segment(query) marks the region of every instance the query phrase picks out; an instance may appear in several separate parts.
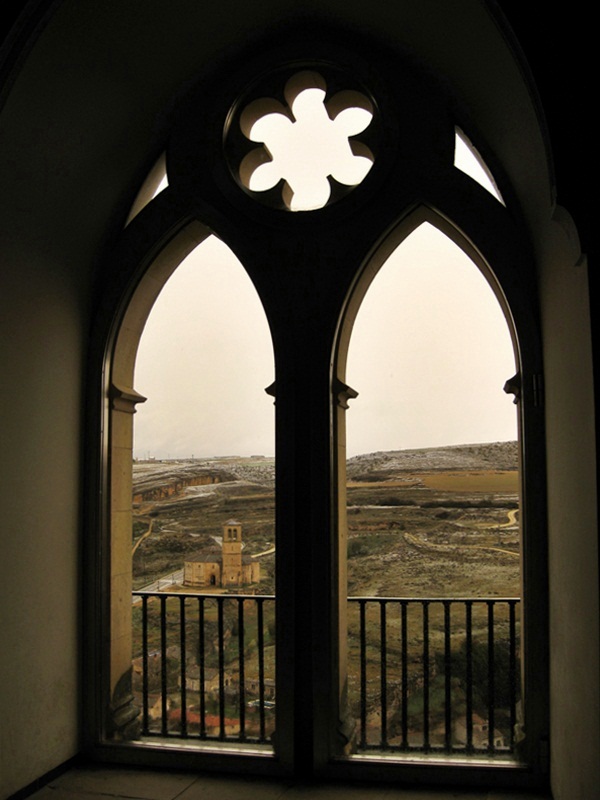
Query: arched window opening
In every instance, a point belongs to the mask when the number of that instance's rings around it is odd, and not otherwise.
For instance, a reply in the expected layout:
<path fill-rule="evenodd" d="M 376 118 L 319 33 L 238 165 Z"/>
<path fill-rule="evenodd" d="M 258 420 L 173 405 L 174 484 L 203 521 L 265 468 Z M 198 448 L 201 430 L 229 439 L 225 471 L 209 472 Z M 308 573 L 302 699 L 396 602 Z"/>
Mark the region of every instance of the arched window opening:
<path fill-rule="evenodd" d="M 111 510 L 101 529 L 107 555 L 102 588 L 112 581 L 102 623 L 110 638 L 110 662 L 98 641 L 105 681 L 102 742 L 128 741 L 139 759 L 168 739 L 174 762 L 190 744 L 205 764 L 247 766 L 257 753 L 264 772 L 348 775 L 427 773 L 425 763 L 408 766 L 406 756 L 431 752 L 453 772 L 458 756 L 515 762 L 522 626 L 529 668 L 523 691 L 530 728 L 520 767 L 528 770 L 545 725 L 530 684 L 543 661 L 545 632 L 531 636 L 544 587 L 535 544 L 543 539 L 541 419 L 533 392 L 541 386 L 534 292 L 530 289 L 527 243 L 502 204 L 491 200 L 453 165 L 451 102 L 426 77 L 395 60 L 379 71 L 358 62 L 350 75 L 328 57 L 284 64 L 261 58 L 252 84 L 248 62 L 223 85 L 202 80 L 178 110 L 168 145 L 170 182 L 123 233 L 110 268 L 115 282 L 105 301 L 112 317 L 103 373 L 102 481 Z M 280 152 L 271 140 L 271 124 L 289 133 L 312 107 L 326 128 L 341 126 L 346 154 L 362 163 L 364 175 L 342 177 L 331 160 L 314 172 L 310 163 L 325 139 L 308 126 Z M 465 457 L 459 465 L 402 466 L 400 455 L 428 448 Z M 383 381 L 356 368 L 370 303 L 380 339 L 361 348 L 370 368 L 384 364 Z M 518 453 L 517 413 L 528 470 L 498 463 Z M 478 326 L 494 322 L 502 341 L 487 350 Z M 351 484 L 347 487 L 345 407 L 360 392 L 348 415 Z M 273 446 L 277 440 L 277 546 L 275 542 Z M 299 152 L 304 163 L 296 183 L 287 172 Z M 524 541 L 524 601 L 520 602 L 520 538 Z M 501 390 L 507 380 L 521 402 L 515 407 Z M 388 271 L 403 276 L 409 286 L 386 284 Z M 371 753 L 394 755 L 373 768 Z M 263 412 L 269 416 L 269 445 L 263 439 Z M 274 594 L 275 554 L 277 558 L 277 615 Z M 423 302 L 408 290 L 419 283 Z M 243 312 L 249 296 L 257 314 Z M 243 270 L 222 241 L 243 259 Z M 492 381 L 494 401 L 482 389 Z"/>
<path fill-rule="evenodd" d="M 520 599 L 519 447 L 516 409 L 502 387 L 516 370 L 512 339 L 505 315 L 488 281 L 465 252 L 429 223 L 423 223 L 392 252 L 368 289 L 354 321 L 347 360 L 347 381 L 358 394 L 347 413 L 348 661 L 349 704 L 357 724 L 358 752 L 383 751 L 401 756 L 429 753 L 515 758 L 515 728 L 519 695 Z"/>
<path fill-rule="evenodd" d="M 457 127 L 455 130 L 455 149 L 454 166 L 462 171 L 476 181 L 501 203 L 505 205 L 504 201 L 491 172 L 487 166 L 481 155 L 461 129 Z"/>
<path fill-rule="evenodd" d="M 209 237 L 186 257 L 162 289 L 147 320 L 136 357 L 135 385 L 147 398 L 134 417 L 133 510 L 133 695 L 141 713 L 141 737 L 174 736 L 194 744 L 215 740 L 266 746 L 273 727 L 273 716 L 263 705 L 265 681 L 274 681 L 274 432 L 273 403 L 263 389 L 273 382 L 273 353 L 268 325 L 256 291 L 234 254 L 217 238 Z"/>

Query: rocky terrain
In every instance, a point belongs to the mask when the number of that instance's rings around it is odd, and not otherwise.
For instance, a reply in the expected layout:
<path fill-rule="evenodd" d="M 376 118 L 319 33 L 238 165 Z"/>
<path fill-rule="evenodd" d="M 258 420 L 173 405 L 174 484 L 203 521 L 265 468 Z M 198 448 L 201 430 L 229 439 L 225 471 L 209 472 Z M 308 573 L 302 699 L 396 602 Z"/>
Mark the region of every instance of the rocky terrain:
<path fill-rule="evenodd" d="M 178 494 L 188 487 L 232 482 L 236 480 L 247 480 L 256 483 L 273 486 L 274 480 L 274 458 L 256 457 L 247 458 L 225 458 L 206 460 L 172 461 L 151 461 L 135 462 L 133 466 L 133 493 L 134 503 L 145 500 L 160 499 Z"/>

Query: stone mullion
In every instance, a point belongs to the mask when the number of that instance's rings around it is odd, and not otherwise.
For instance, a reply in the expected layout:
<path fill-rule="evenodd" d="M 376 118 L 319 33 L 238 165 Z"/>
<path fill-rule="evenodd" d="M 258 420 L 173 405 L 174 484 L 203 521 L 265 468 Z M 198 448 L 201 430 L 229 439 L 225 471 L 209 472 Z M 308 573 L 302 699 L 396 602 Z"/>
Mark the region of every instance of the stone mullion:
<path fill-rule="evenodd" d="M 138 721 L 139 709 L 135 708 L 132 690 L 131 660 L 132 650 L 132 580 L 131 565 L 132 531 L 132 474 L 133 416 L 137 402 L 144 402 L 145 398 L 132 389 L 124 389 L 113 384 L 110 393 L 111 406 L 110 487 L 111 508 L 110 521 L 111 530 L 110 551 L 110 698 L 106 728 L 110 737 L 120 739 L 132 739 L 138 732 Z"/>
<path fill-rule="evenodd" d="M 348 706 L 347 611 L 348 606 L 347 569 L 347 520 L 346 467 L 347 454 L 346 441 L 346 412 L 349 407 L 349 400 L 356 398 L 359 393 L 335 377 L 332 388 L 333 399 L 334 435 L 334 485 L 335 527 L 337 531 L 337 556 L 335 566 L 338 584 L 337 589 L 337 652 L 335 661 L 337 665 L 337 726 L 332 746 L 336 754 L 349 754 L 352 750 L 355 731 L 355 720 L 351 717 Z"/>

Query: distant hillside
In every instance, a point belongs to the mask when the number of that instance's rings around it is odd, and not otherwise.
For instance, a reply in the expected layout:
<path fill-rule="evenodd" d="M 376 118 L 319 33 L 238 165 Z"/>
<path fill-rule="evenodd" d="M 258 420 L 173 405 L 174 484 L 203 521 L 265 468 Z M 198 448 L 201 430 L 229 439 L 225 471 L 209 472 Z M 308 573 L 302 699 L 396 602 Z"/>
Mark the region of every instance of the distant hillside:
<path fill-rule="evenodd" d="M 138 462 L 133 464 L 133 495 L 136 502 L 165 499 L 178 494 L 187 487 L 231 483 L 237 481 L 247 481 L 264 485 L 272 485 L 274 478 L 274 459 L 257 456 L 248 458 L 218 458 L 209 460 L 169 461 L 158 461 Z"/>
<path fill-rule="evenodd" d="M 486 443 L 406 450 L 379 452 L 359 455 L 349 459 L 347 463 L 347 476 L 349 480 L 360 481 L 376 481 L 390 479 L 396 475 L 409 472 L 492 470 L 518 470 L 518 443 L 514 441 L 504 442 Z"/>
<path fill-rule="evenodd" d="M 347 460 L 347 474 L 349 480 L 360 481 L 388 480 L 405 473 L 444 471 L 496 470 L 501 471 L 518 469 L 518 442 L 512 441 L 380 452 L 359 455 Z M 243 458 L 228 457 L 203 461 L 163 461 L 135 463 L 133 467 L 134 496 L 137 502 L 163 499 L 178 494 L 187 487 L 243 481 L 272 487 L 274 480 L 274 459 L 269 457 L 257 457 Z"/>

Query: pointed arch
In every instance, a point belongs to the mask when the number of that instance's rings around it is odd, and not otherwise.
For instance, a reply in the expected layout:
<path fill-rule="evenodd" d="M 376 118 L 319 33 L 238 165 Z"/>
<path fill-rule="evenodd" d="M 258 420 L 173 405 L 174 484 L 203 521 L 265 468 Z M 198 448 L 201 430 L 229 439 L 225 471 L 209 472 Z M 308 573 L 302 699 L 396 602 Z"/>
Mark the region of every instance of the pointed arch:
<path fill-rule="evenodd" d="M 531 315 L 525 288 L 515 277 L 515 261 L 527 257 L 525 253 L 518 254 L 515 249 L 520 239 L 501 222 L 484 231 L 479 218 L 464 204 L 456 204 L 453 209 L 469 227 L 469 234 L 432 206 L 421 205 L 409 211 L 383 240 L 356 276 L 340 321 L 333 360 L 334 436 L 335 511 L 338 528 L 338 548 L 337 564 L 340 593 L 338 612 L 340 622 L 338 648 L 340 663 L 339 679 L 340 697 L 347 697 L 348 660 L 345 636 L 348 609 L 345 602 L 347 579 L 346 553 L 348 545 L 346 485 L 346 414 L 350 401 L 360 393 L 360 386 L 348 386 L 346 370 L 353 327 L 364 299 L 383 264 L 423 224 L 431 225 L 461 249 L 481 272 L 494 294 L 502 310 L 513 347 L 516 374 L 501 376 L 506 382 L 505 391 L 515 395 L 519 446 L 519 506 L 521 510 L 521 544 L 522 654 L 527 651 L 527 660 L 522 660 L 521 690 L 524 697 L 525 717 L 529 732 L 543 729 L 546 710 L 542 698 L 546 687 L 547 635 L 537 623 L 539 611 L 547 605 L 546 577 L 535 563 L 546 561 L 546 540 L 543 471 L 544 457 L 544 433 L 538 382 L 541 359 L 535 317 Z M 520 745 L 519 758 L 523 754 L 532 759 L 537 745 L 534 733 L 531 739 Z M 501 279 L 502 275 L 509 277 L 505 284 Z"/>
<path fill-rule="evenodd" d="M 350 454 L 516 439 L 516 417 L 513 406 L 502 390 L 505 382 L 517 372 L 514 343 L 515 333 L 507 323 L 506 316 L 489 281 L 466 254 L 436 227 L 424 221 L 393 252 L 380 269 L 364 297 L 354 324 L 350 350 L 347 382 L 359 392 L 360 399 L 352 405 L 349 436 Z"/>
<path fill-rule="evenodd" d="M 443 234 L 468 256 L 482 273 L 496 297 L 505 317 L 515 352 L 515 359 L 518 363 L 520 348 L 514 317 L 505 292 L 498 278 L 481 251 L 473 241 L 446 217 L 432 207 L 421 205 L 408 213 L 382 241 L 355 280 L 347 300 L 336 343 L 336 379 L 344 383 L 346 376 L 346 363 L 352 327 L 366 293 L 382 266 L 396 249 L 415 231 L 422 225 L 429 224 Z"/>
<path fill-rule="evenodd" d="M 96 511 L 101 526 L 101 548 L 104 554 L 102 574 L 96 574 L 100 626 L 94 646 L 96 663 L 102 665 L 103 696 L 110 698 L 109 704 L 96 704 L 94 711 L 98 729 L 107 740 L 139 739 L 139 708 L 132 692 L 132 478 L 134 415 L 139 404 L 146 402 L 146 397 L 139 393 L 135 381 L 136 358 L 145 327 L 161 293 L 182 263 L 199 248 L 202 257 L 202 248 L 211 239 L 212 231 L 202 223 L 184 216 L 173 202 L 172 194 L 167 189 L 138 212 L 124 232 L 122 246 L 115 255 L 117 281 L 105 297 L 105 306 L 100 316 L 106 348 L 103 353 L 103 434 L 98 479 L 103 485 Z M 240 269 L 239 277 L 249 280 L 241 262 L 227 266 L 227 291 L 235 289 L 235 270 Z M 245 332 L 246 345 L 250 342 L 257 323 L 256 319 Z M 223 326 L 227 326 L 228 306 L 224 304 L 221 310 Z M 190 402 L 189 396 L 179 396 L 179 403 Z M 254 568 L 253 579 L 260 573 Z"/>

